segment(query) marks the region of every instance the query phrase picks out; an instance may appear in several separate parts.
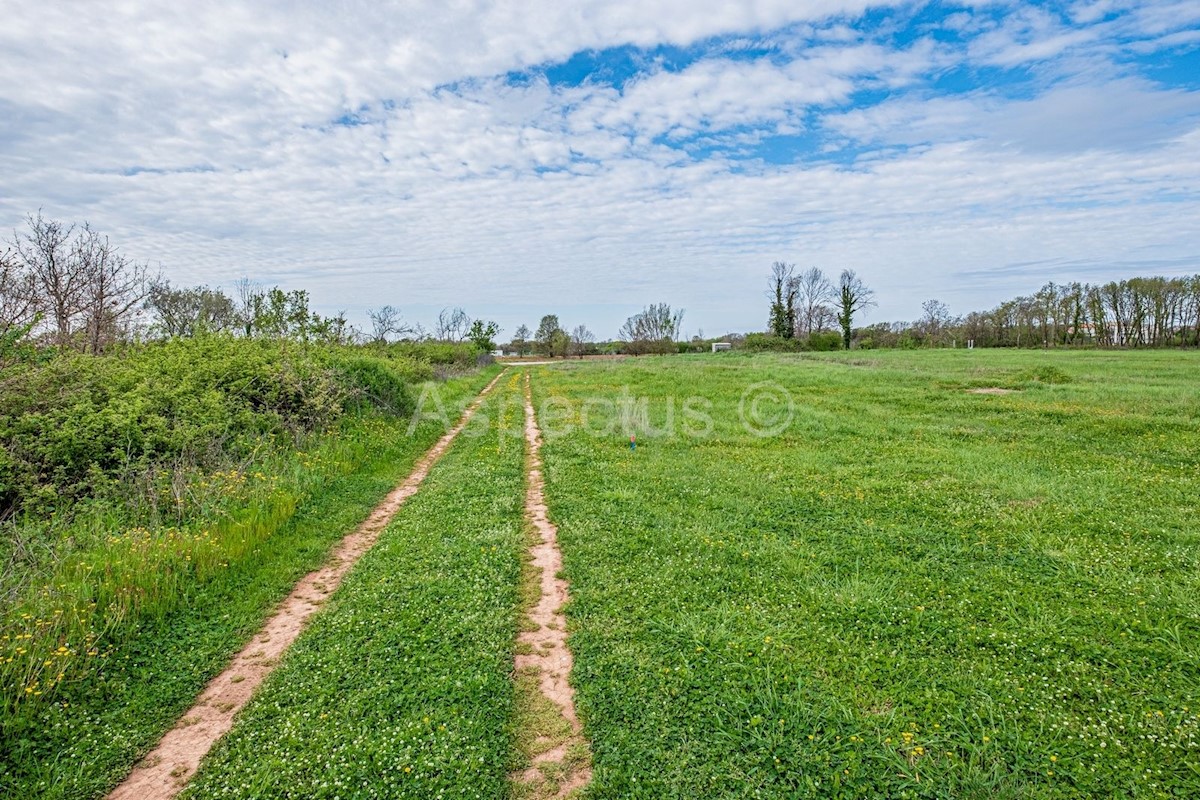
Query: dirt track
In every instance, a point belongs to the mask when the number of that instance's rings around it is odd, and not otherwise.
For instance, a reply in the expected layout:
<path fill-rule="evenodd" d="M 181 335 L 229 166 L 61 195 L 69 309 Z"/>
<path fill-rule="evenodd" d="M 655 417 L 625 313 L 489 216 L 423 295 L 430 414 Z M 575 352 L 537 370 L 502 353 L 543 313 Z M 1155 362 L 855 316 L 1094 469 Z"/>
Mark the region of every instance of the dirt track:
<path fill-rule="evenodd" d="M 536 675 L 539 691 L 556 709 L 569 726 L 570 735 L 534 757 L 532 766 L 515 778 L 518 782 L 531 785 L 538 797 L 565 797 L 587 784 L 591 778 L 590 757 L 586 755 L 588 747 L 574 706 L 574 690 L 568 681 L 574 660 L 567 646 L 566 620 L 562 609 L 569 598 L 569 586 L 561 576 L 562 556 L 557 543 L 557 528 L 549 519 L 544 496 L 544 482 L 540 457 L 541 437 L 532 403 L 528 373 L 526 375 L 525 398 L 525 434 L 528 456 L 528 478 L 526 498 L 526 513 L 537 537 L 530 549 L 531 563 L 539 571 L 540 597 L 528 614 L 532 629 L 522 631 L 518 638 L 519 653 L 515 658 L 516 673 Z M 547 775 L 557 776 L 553 782 L 547 780 Z"/>
<path fill-rule="evenodd" d="M 234 718 L 298 636 L 312 613 L 331 595 L 357 560 L 370 549 L 403 503 L 417 491 L 421 483 L 505 372 L 501 373 L 483 389 L 454 426 L 424 455 L 407 478 L 395 488 L 358 528 L 341 540 L 327 565 L 303 578 L 245 648 L 235 656 L 229 667 L 210 682 L 193 706 L 109 796 L 109 800 L 164 800 L 175 797 L 192 777 L 205 754 L 232 727 Z"/>

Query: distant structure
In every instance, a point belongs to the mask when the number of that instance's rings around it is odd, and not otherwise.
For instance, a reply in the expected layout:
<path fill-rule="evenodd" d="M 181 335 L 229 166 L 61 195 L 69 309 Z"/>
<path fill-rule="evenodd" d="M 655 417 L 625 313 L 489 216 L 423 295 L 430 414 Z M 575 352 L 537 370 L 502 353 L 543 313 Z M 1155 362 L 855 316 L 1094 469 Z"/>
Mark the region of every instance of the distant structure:
<path fill-rule="evenodd" d="M 732 346 L 730 342 L 713 342 L 712 345 L 712 351 L 713 353 L 730 350 Z"/>

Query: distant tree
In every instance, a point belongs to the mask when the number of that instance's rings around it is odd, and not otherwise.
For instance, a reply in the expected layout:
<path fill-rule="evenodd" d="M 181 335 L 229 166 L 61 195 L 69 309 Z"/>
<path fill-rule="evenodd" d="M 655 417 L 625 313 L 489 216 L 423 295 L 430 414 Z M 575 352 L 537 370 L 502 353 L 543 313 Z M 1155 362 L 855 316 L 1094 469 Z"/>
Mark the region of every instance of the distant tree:
<path fill-rule="evenodd" d="M 392 336 L 402 336 L 413 332 L 413 328 L 402 321 L 400 310 L 391 305 L 386 305 L 380 308 L 368 310 L 368 316 L 371 326 L 370 337 L 372 342 L 379 343 L 384 343 Z"/>
<path fill-rule="evenodd" d="M 75 228 L 54 220 L 45 219 L 39 210 L 37 215 L 27 217 L 27 232 L 14 232 L 12 245 L 23 267 L 31 277 L 39 310 L 44 312 L 52 329 L 54 343 L 65 348 L 71 343 L 72 334 L 84 307 L 84 294 L 88 278 L 86 265 L 73 256 L 71 243 Z"/>
<path fill-rule="evenodd" d="M 7 251 L 0 253 L 0 338 L 13 337 L 20 331 L 20 336 L 26 336 L 38 317 L 38 306 L 35 282 L 31 273 L 24 269 L 14 253 Z"/>
<path fill-rule="evenodd" d="M 918 325 L 928 344 L 934 344 L 942 337 L 951 320 L 950 312 L 946 304 L 936 299 L 931 299 L 922 303 L 923 315 Z"/>
<path fill-rule="evenodd" d="M 837 294 L 832 283 L 818 267 L 811 267 L 793 279 L 796 293 L 796 320 L 795 335 L 804 338 L 821 331 L 835 320 L 835 315 L 828 304 L 835 300 Z"/>
<path fill-rule="evenodd" d="M 147 292 L 147 271 L 145 266 L 125 258 L 109 240 L 86 224 L 79 227 L 44 218 L 40 212 L 27 218 L 27 231 L 14 233 L 12 244 L 22 277 L 37 311 L 44 315 L 50 327 L 50 338 L 60 347 L 75 346 L 87 352 L 98 353 L 114 340 L 127 334 Z"/>
<path fill-rule="evenodd" d="M 236 306 L 235 311 L 238 326 L 244 336 L 249 337 L 253 336 L 254 310 L 256 299 L 261 297 L 264 293 L 263 286 L 247 277 L 243 277 L 234 282 L 234 290 Z"/>
<path fill-rule="evenodd" d="M 444 309 L 440 312 L 434 328 L 434 337 L 440 341 L 459 342 L 467 339 L 472 323 L 471 319 L 462 308 L 457 307 L 452 309 Z"/>
<path fill-rule="evenodd" d="M 586 354 L 587 350 L 594 340 L 594 335 L 586 326 L 581 324 L 572 330 L 570 337 L 570 348 L 573 353 L 580 358 Z"/>
<path fill-rule="evenodd" d="M 675 351 L 674 341 L 681 331 L 684 310 L 673 311 L 667 303 L 649 305 L 642 311 L 627 319 L 618 334 L 619 339 L 626 344 L 626 351 L 635 355 L 654 352 L 663 353 Z"/>
<path fill-rule="evenodd" d="M 519 355 L 525 355 L 527 352 L 530 338 L 532 333 L 526 325 L 522 324 L 516 330 L 509 346 Z"/>
<path fill-rule="evenodd" d="M 571 341 L 569 334 L 561 328 L 555 331 L 551 339 L 550 348 L 550 355 L 554 357 L 566 357 L 570 351 Z"/>
<path fill-rule="evenodd" d="M 842 332 L 844 349 L 849 349 L 851 345 L 853 320 L 856 314 L 874 305 L 874 292 L 866 286 L 853 270 L 843 270 L 840 276 L 837 303 L 838 319 Z"/>
<path fill-rule="evenodd" d="M 477 320 L 472 321 L 467 337 L 477 348 L 485 352 L 490 352 L 496 349 L 495 338 L 501 330 L 498 324 L 493 321 Z"/>
<path fill-rule="evenodd" d="M 126 258 L 111 243 L 107 236 L 101 235 L 85 223 L 77 236 L 72 249 L 72 256 L 83 268 L 85 279 L 81 296 L 81 316 L 86 336 L 85 349 L 93 354 L 98 354 L 112 343 L 125 336 L 148 291 L 147 267 Z"/>
<path fill-rule="evenodd" d="M 769 296 L 771 300 L 768 328 L 770 333 L 781 338 L 790 338 L 794 335 L 796 312 L 797 287 L 794 275 L 794 265 L 778 261 L 772 265 L 769 281 Z"/>
<path fill-rule="evenodd" d="M 544 355 L 554 356 L 559 342 L 559 334 L 563 334 L 557 315 L 545 315 L 541 320 L 534 339 L 536 351 Z"/>
<path fill-rule="evenodd" d="M 203 332 L 220 332 L 234 329 L 239 324 L 233 299 L 218 290 L 203 286 L 174 289 L 168 280 L 151 281 L 144 306 L 154 314 L 155 320 L 151 327 L 152 332 L 168 338 L 193 336 Z"/>

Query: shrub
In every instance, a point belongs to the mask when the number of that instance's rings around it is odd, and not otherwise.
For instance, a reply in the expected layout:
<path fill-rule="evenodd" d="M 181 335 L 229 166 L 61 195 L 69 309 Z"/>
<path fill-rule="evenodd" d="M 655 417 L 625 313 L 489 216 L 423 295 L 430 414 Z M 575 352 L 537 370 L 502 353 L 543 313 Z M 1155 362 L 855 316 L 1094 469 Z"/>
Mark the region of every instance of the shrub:
<path fill-rule="evenodd" d="M 406 384 L 429 370 L 409 359 L 387 359 L 348 348 L 297 347 L 293 342 L 243 339 L 216 335 L 151 343 L 103 359 L 63 352 L 46 363 L 24 363 L 9 369 L 0 385 L 0 519 L 15 511 L 39 514 L 66 507 L 74 499 L 102 494 L 106 485 L 126 483 L 152 472 L 199 466 L 209 468 L 232 463 L 271 443 L 293 441 L 308 432 L 329 428 L 348 407 L 372 406 L 391 413 L 405 413 L 413 407 Z"/>
<path fill-rule="evenodd" d="M 805 340 L 806 349 L 813 351 L 828 352 L 840 350 L 842 346 L 842 336 L 838 332 L 832 331 L 825 331 L 813 333 Z"/>
<path fill-rule="evenodd" d="M 799 340 L 786 338 L 767 333 L 747 333 L 741 348 L 752 351 L 769 351 L 798 352 L 805 348 Z"/>

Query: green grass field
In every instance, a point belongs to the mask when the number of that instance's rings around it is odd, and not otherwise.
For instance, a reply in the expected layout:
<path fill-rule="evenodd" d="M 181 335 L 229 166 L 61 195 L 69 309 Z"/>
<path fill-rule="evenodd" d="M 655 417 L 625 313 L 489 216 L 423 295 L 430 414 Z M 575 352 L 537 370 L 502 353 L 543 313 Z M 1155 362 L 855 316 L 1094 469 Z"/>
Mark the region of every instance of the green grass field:
<path fill-rule="evenodd" d="M 525 765 L 533 721 L 511 674 L 521 607 L 531 602 L 521 563 L 529 537 L 523 516 L 526 456 L 520 433 L 522 376 L 529 371 L 543 435 L 546 490 L 573 595 L 567 609 L 577 702 L 591 746 L 594 777 L 586 798 L 1055 798 L 1200 797 L 1200 353 L 959 351 L 813 355 L 703 355 L 512 368 L 428 478 L 312 622 L 202 766 L 187 798 L 513 797 L 509 774 Z M 137 633 L 100 683 L 79 686 L 70 703 L 9 743 L 4 788 L 25 796 L 96 797 L 168 726 L 296 579 L 396 481 L 441 428 L 432 421 L 411 441 L 396 422 L 364 468 L 315 497 L 251 583 L 216 583 L 187 611 Z M 455 404 L 487 382 L 485 374 L 450 386 Z"/>
<path fill-rule="evenodd" d="M 549 497 L 574 598 L 569 609 L 579 705 L 592 741 L 596 771 L 590 797 L 1200 797 L 1200 476 L 1200 357 L 1194 353 L 1060 353 L 959 351 L 842 354 L 828 357 L 694 357 L 535 369 L 533 383 L 549 438 L 545 451 Z M 757 437 L 743 427 L 741 416 L 780 423 L 787 406 L 742 397 L 747 387 L 766 380 L 786 389 L 794 401 L 792 421 L 780 435 Z M 623 419 L 638 425 L 642 416 L 636 451 L 629 448 Z M 1020 390 L 1003 396 L 968 393 L 984 386 Z"/>

